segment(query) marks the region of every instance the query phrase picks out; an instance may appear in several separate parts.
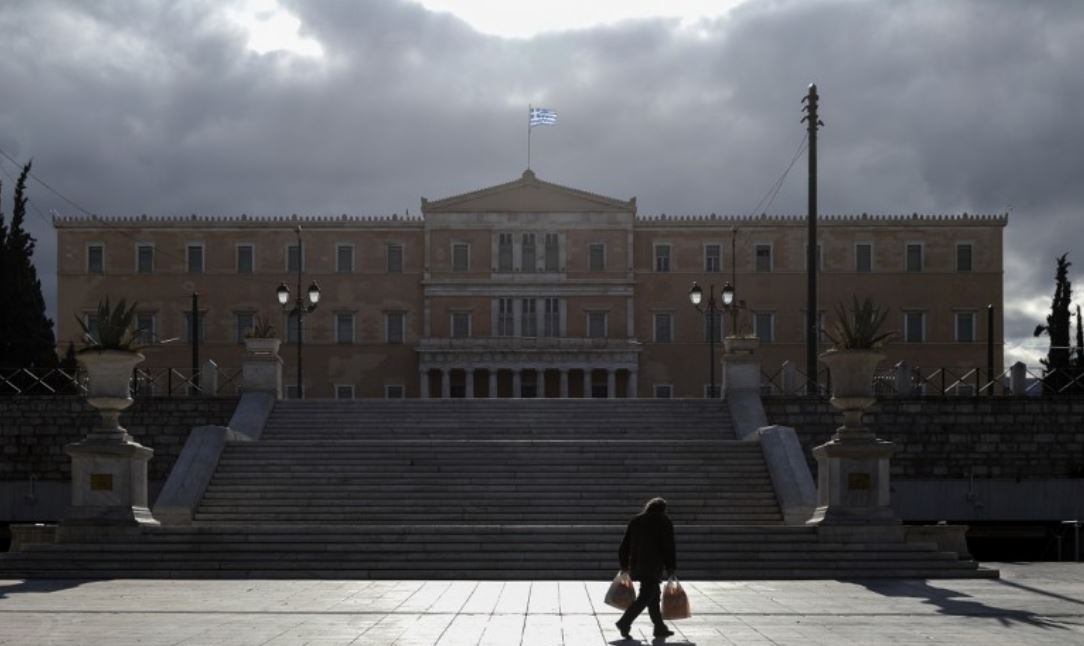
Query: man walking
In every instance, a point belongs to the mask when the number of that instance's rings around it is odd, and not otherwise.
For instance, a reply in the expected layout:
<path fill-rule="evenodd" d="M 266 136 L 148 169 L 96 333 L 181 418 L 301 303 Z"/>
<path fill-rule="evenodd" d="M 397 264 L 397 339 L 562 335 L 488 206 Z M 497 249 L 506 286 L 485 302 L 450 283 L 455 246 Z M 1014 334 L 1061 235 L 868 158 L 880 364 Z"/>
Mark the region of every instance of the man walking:
<path fill-rule="evenodd" d="M 664 577 L 669 578 L 676 568 L 676 556 L 673 525 L 666 512 L 667 504 L 663 498 L 657 497 L 648 501 L 643 510 L 629 522 L 619 550 L 620 569 L 629 571 L 631 578 L 641 584 L 637 598 L 616 624 L 623 639 L 630 639 L 631 624 L 646 607 L 653 624 L 655 637 L 668 637 L 674 634 L 663 621 L 660 609 L 660 583 Z"/>

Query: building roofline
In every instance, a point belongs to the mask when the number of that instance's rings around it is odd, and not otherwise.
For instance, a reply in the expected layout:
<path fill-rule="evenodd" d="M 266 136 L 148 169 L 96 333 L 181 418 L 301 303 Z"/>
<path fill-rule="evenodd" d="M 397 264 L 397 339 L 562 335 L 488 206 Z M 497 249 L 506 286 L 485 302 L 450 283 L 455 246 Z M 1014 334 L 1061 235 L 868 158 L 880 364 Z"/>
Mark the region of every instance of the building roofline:
<path fill-rule="evenodd" d="M 887 226 L 920 223 L 924 225 L 959 226 L 1007 226 L 1009 214 L 970 214 L 965 212 L 958 214 L 822 214 L 817 217 L 818 224 L 830 226 L 856 225 Z M 685 214 L 671 215 L 663 214 L 637 216 L 636 224 L 647 226 L 723 226 L 727 225 L 764 226 L 776 225 L 803 226 L 807 223 L 807 215 L 747 215 Z"/>
<path fill-rule="evenodd" d="M 211 228 L 292 228 L 299 224 L 313 228 L 338 228 L 344 226 L 414 228 L 423 226 L 423 218 L 417 215 L 363 216 L 353 216 L 345 214 L 337 216 L 283 216 L 255 217 L 244 214 L 237 216 L 216 216 L 198 215 L 153 217 L 143 214 L 139 216 L 71 216 L 53 215 L 54 228 L 99 228 L 103 226 L 137 227 L 142 228 L 188 228 L 192 226 Z"/>
<path fill-rule="evenodd" d="M 455 205 L 489 195 L 497 194 L 525 186 L 544 188 L 582 199 L 599 203 L 611 209 L 636 211 L 636 196 L 626 200 L 622 200 L 538 179 L 533 170 L 527 169 L 520 178 L 500 184 L 430 201 L 425 196 L 421 197 L 421 204 L 423 213 L 434 211 L 449 211 Z"/>

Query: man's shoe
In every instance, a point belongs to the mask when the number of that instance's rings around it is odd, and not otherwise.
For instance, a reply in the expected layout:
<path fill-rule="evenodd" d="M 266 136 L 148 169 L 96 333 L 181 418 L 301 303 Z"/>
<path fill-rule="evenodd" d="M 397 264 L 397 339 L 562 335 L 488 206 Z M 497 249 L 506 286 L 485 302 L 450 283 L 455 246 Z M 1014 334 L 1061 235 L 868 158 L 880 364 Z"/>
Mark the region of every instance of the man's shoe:
<path fill-rule="evenodd" d="M 654 637 L 659 638 L 665 638 L 673 636 L 675 633 L 664 626 L 665 627 L 659 628 L 654 629 Z"/>
<path fill-rule="evenodd" d="M 621 637 L 626 640 L 631 639 L 630 627 L 624 625 L 619 621 L 614 624 L 619 629 Z"/>

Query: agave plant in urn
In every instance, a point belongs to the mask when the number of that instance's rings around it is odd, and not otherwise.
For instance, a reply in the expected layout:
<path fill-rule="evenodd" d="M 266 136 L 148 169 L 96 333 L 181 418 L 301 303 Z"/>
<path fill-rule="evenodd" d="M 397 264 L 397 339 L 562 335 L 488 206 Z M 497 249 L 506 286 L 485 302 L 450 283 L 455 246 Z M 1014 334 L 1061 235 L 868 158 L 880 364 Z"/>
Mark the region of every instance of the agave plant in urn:
<path fill-rule="evenodd" d="M 88 377 L 87 402 L 99 411 L 102 417 L 102 426 L 90 434 L 87 439 L 125 441 L 132 439 L 119 424 L 120 413 L 132 404 L 133 400 L 130 393 L 130 381 L 135 367 L 144 360 L 139 344 L 140 332 L 133 327 L 136 303 L 128 307 L 125 299 L 121 299 L 114 307 L 108 298 L 98 304 L 95 319 L 97 323 L 94 327 L 81 319 L 77 320 L 84 333 L 85 346 L 77 353 L 77 359 L 84 368 Z"/>
<path fill-rule="evenodd" d="M 886 358 L 878 351 L 894 337 L 894 331 L 881 331 L 889 310 L 878 307 L 869 297 L 861 301 L 853 297 L 853 309 L 849 314 L 842 304 L 836 306 L 836 322 L 825 332 L 832 343 L 832 348 L 818 357 L 829 367 L 832 393 L 831 404 L 843 412 L 844 424 L 837 431 L 835 439 L 871 439 L 875 436 L 862 425 L 864 412 L 875 402 L 874 389 L 874 376 L 877 366 Z"/>

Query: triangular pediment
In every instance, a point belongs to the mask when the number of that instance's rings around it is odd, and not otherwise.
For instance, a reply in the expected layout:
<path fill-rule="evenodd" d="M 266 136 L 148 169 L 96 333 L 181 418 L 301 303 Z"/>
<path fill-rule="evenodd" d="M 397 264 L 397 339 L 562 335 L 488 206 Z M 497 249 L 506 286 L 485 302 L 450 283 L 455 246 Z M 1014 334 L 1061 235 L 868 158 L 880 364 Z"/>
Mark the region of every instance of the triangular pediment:
<path fill-rule="evenodd" d="M 433 201 L 422 198 L 422 210 L 425 215 L 444 213 L 525 212 L 617 212 L 636 213 L 636 199 L 620 200 L 539 180 L 532 171 L 528 170 L 518 179 L 504 184 Z"/>

